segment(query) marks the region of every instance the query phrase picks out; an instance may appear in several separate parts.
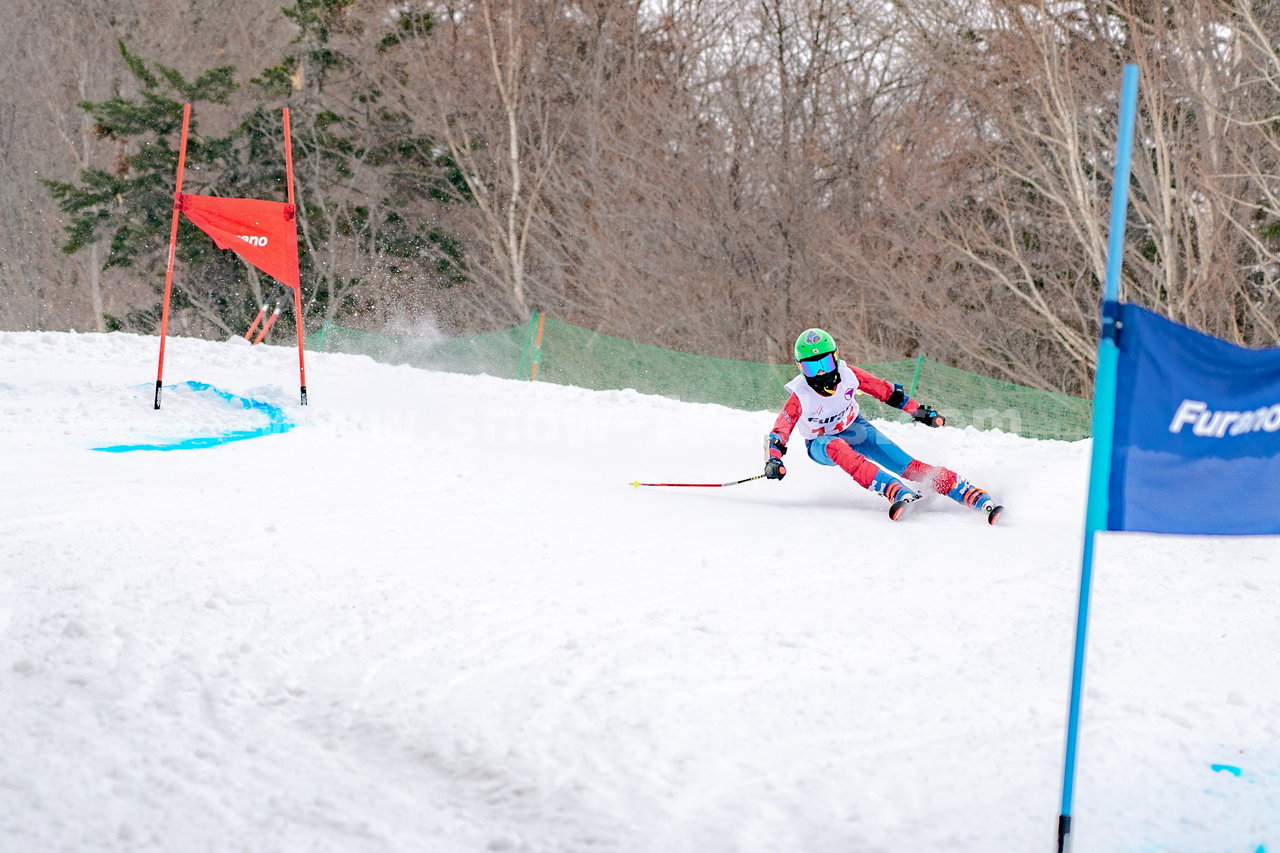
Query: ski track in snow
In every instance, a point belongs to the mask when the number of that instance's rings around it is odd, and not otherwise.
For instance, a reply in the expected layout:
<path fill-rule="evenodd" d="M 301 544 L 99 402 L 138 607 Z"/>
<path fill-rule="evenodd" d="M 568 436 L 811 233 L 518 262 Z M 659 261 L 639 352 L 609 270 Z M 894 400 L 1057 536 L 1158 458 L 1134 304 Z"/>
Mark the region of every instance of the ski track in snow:
<path fill-rule="evenodd" d="M 1052 849 L 1059 802 L 1089 444 L 1026 440 L 1006 434 L 885 422 L 883 431 L 921 459 L 954 467 L 1009 507 L 1000 527 L 935 495 L 899 523 L 888 522 L 883 501 L 792 450 L 786 480 L 715 489 L 632 489 L 631 480 L 721 482 L 756 473 L 772 416 L 641 395 L 435 373 L 353 356 L 307 353 L 309 407 L 297 406 L 296 349 L 174 339 L 168 344 L 164 409 L 153 411 L 154 337 L 0 332 L 0 850 L 645 851 L 1028 851 Z M 1098 546 L 1075 808 L 1076 851 L 1244 851 L 1280 849 L 1280 558 L 1276 539 L 1105 535 Z M 290 432 L 196 451 L 101 453 L 91 447 L 162 442 L 263 427 L 263 414 L 171 387 L 190 379 L 280 407 L 298 427 Z"/>

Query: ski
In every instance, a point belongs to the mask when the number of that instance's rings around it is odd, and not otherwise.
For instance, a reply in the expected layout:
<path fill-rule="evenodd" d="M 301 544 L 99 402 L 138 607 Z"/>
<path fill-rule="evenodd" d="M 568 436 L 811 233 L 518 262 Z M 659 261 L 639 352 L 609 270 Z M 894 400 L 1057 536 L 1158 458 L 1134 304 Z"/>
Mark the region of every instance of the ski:
<path fill-rule="evenodd" d="M 908 504 L 920 500 L 920 495 L 914 493 L 910 493 L 905 497 L 891 504 L 889 511 L 889 518 L 894 521 L 900 520 Z"/>

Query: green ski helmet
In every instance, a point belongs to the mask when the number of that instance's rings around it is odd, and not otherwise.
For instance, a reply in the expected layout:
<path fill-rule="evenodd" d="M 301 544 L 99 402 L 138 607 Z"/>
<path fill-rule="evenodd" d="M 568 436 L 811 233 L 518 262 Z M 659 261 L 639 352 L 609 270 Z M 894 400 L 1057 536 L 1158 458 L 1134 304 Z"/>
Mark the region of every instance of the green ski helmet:
<path fill-rule="evenodd" d="M 795 342 L 794 349 L 795 359 L 808 385 L 816 392 L 824 396 L 830 396 L 839 383 L 838 354 L 836 344 L 831 335 L 822 329 L 810 328 L 801 333 Z"/>
<path fill-rule="evenodd" d="M 810 328 L 801 333 L 796 340 L 794 347 L 795 361 L 800 362 L 819 355 L 838 352 L 836 343 L 830 334 L 820 328 Z"/>

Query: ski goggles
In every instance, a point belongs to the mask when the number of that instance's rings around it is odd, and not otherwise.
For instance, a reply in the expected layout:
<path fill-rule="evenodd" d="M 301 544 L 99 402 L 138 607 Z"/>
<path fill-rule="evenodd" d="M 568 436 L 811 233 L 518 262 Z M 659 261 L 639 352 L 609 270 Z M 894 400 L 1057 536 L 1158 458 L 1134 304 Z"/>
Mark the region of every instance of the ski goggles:
<path fill-rule="evenodd" d="M 798 362 L 804 376 L 811 378 L 824 374 L 833 372 L 836 368 L 836 353 L 832 352 Z"/>

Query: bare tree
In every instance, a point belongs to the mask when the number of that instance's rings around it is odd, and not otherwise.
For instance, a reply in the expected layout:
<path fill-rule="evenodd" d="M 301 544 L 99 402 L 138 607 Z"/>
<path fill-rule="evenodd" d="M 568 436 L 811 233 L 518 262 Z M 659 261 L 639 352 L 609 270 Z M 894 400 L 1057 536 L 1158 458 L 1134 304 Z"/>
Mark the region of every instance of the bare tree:
<path fill-rule="evenodd" d="M 491 315 L 508 322 L 525 319 L 540 285 L 530 282 L 529 256 L 536 220 L 546 214 L 542 198 L 567 128 L 557 102 L 564 84 L 554 78 L 563 59 L 555 51 L 564 44 L 557 31 L 567 7 L 559 3 L 526 3 L 521 0 L 478 0 L 443 4 L 429 14 L 408 44 L 414 51 L 404 62 L 400 95 L 409 112 L 418 117 L 420 132 L 436 134 L 439 144 L 456 167 L 459 180 L 454 197 L 467 205 L 456 218 L 474 217 L 470 233 L 485 251 L 471 253 L 467 268 L 481 286 L 478 292 Z"/>
<path fill-rule="evenodd" d="M 1275 33 L 1280 32 L 1280 7 L 1241 0 L 1209 7 L 1210 18 L 1200 6 L 1177 10 L 1181 17 L 1178 36 L 1185 41 L 1188 31 L 1200 33 L 1200 43 L 1184 44 L 1178 52 L 1190 83 L 1203 94 L 1204 147 L 1197 158 L 1204 172 L 1199 209 L 1203 221 L 1195 235 L 1198 242 L 1206 240 L 1201 234 L 1220 235 L 1228 245 L 1210 262 L 1197 264 L 1196 277 L 1219 275 L 1231 283 L 1224 311 L 1202 292 L 1183 293 L 1184 310 L 1190 321 L 1218 331 L 1235 340 L 1259 346 L 1280 344 L 1280 267 L 1276 260 L 1280 245 L 1280 194 L 1274 177 L 1280 173 L 1280 136 L 1275 131 L 1275 117 L 1280 114 L 1280 61 L 1274 48 Z M 1205 317 L 1205 311 L 1217 313 L 1217 318 Z M 1227 319 L 1225 329 L 1217 323 Z"/>
<path fill-rule="evenodd" d="M 897 73 L 876 65 L 876 55 L 892 37 L 893 25 L 878 16 L 879 7 L 819 2 L 766 3 L 744 16 L 742 5 L 715 0 L 671 0 L 625 22 L 615 19 L 611 39 L 594 38 L 590 54 L 610 70 L 606 87 L 580 80 L 572 153 L 561 158 L 552 188 L 556 211 L 569 211 L 557 241 L 566 248 L 562 267 L 571 278 L 585 273 L 593 287 L 573 294 L 572 311 L 595 318 L 596 328 L 645 329 L 655 343 L 720 355 L 771 360 L 787 357 L 795 327 L 854 316 L 863 300 L 848 271 L 831 263 L 833 242 L 845 239 L 866 204 L 866 186 L 875 180 L 867 142 L 899 83 Z"/>
<path fill-rule="evenodd" d="M 948 251 L 968 282 L 949 311 L 922 289 L 914 292 L 915 315 L 951 350 L 967 353 L 992 373 L 1058 390 L 1085 391 L 1092 375 L 1098 297 L 1106 266 L 1107 227 L 1120 71 L 1125 61 L 1137 61 L 1143 83 L 1138 138 L 1134 150 L 1129 236 L 1121 291 L 1128 297 L 1207 331 L 1243 341 L 1242 315 L 1253 314 L 1252 327 L 1267 327 L 1248 304 L 1241 266 L 1257 264 L 1237 223 L 1249 214 L 1237 201 L 1248 181 L 1233 173 L 1231 149 L 1240 147 L 1242 131 L 1226 117 L 1239 114 L 1239 51 L 1232 51 L 1230 16 L 1209 0 L 1154 7 L 1148 4 L 979 2 L 956 0 L 913 11 L 913 54 L 930 72 L 929 85 L 918 95 L 915 139 L 904 139 L 904 157 L 914 163 L 903 175 L 893 208 L 923 236 Z M 986 324 L 981 315 L 997 308 L 1022 334 L 1020 343 L 1003 336 L 966 340 Z M 947 181 L 928 184 L 918 179 L 930 162 L 947 174 Z"/>
<path fill-rule="evenodd" d="M 130 83 L 84 48 L 110 53 L 117 35 L 128 29 L 137 50 L 191 74 L 225 61 L 255 70 L 266 47 L 289 58 L 274 70 L 275 94 L 251 87 L 201 121 L 222 133 L 258 105 L 266 121 L 286 102 L 295 116 L 301 232 L 317 273 L 305 290 L 312 315 L 372 329 L 418 316 L 439 318 L 454 333 L 509 326 L 536 309 L 597 330 L 677 349 L 770 361 L 785 359 L 795 330 L 819 322 L 834 331 L 855 360 L 887 359 L 924 352 L 959 366 L 1042 387 L 1083 393 L 1090 382 L 1106 249 L 1120 68 L 1137 61 L 1143 82 L 1122 287 L 1125 296 L 1218 335 L 1250 344 L 1275 343 L 1280 325 L 1280 195 L 1273 176 L 1280 173 L 1280 67 L 1273 48 L 1280 12 L 1256 0 L 1199 0 L 1160 4 L 1103 0 L 934 0 L 928 4 L 866 0 L 417 0 L 388 9 L 369 0 L 290 6 L 289 16 L 245 15 L 249 0 L 218 4 L 180 3 L 161 14 L 134 4 L 91 0 L 82 27 L 37 29 L 30 49 L 9 30 L 4 68 L 37 81 L 0 104 L 0 170 L 19 179 L 0 183 L 12 215 L 0 229 L 0 324 L 95 327 L 150 298 L 138 273 L 105 273 L 95 289 L 92 258 L 56 256 L 56 218 L 27 175 L 111 164 L 115 144 L 89 133 L 73 103 Z M 45 114 L 57 145 L 44 146 L 23 115 Z M 179 328 L 222 332 L 196 309 Z M 323 29 L 307 34 L 303 13 L 330 15 Z M 202 40 L 211 27 L 229 34 L 224 47 Z M 232 262 L 223 273 L 241 282 L 245 273 Z M 65 16 L 71 0 L 52 0 Z"/>

